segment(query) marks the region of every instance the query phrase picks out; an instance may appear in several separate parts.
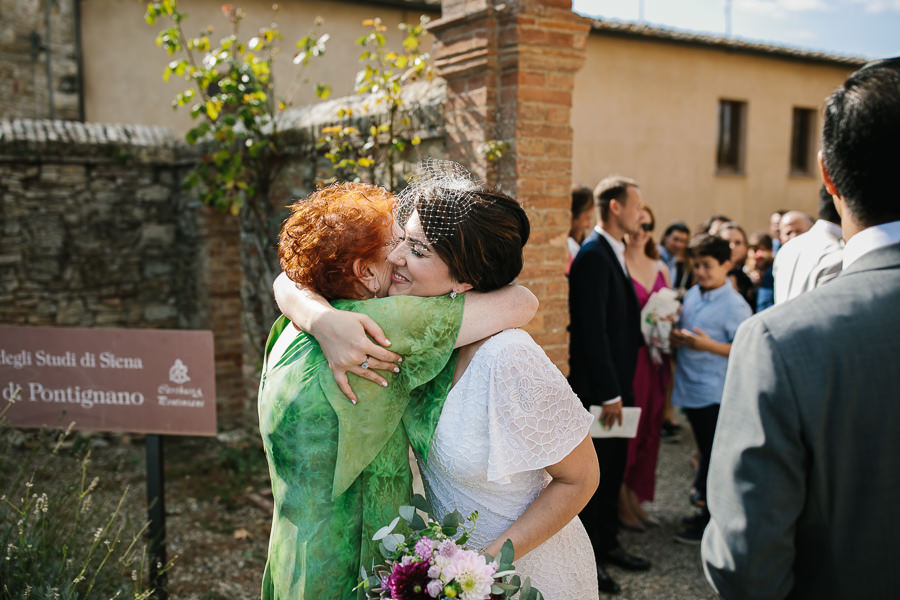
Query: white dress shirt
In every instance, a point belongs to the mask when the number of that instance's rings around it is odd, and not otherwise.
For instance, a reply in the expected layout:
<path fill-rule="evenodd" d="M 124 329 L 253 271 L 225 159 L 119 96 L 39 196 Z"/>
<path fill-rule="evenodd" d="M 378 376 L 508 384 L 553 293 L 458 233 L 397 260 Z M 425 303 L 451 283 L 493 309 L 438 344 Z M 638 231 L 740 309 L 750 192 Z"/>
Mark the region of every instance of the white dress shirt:
<path fill-rule="evenodd" d="M 624 253 L 625 249 L 625 243 L 621 240 L 617 240 L 599 225 L 595 226 L 595 230 L 605 238 L 612 248 L 624 272 L 628 277 L 628 271 L 626 265 Z"/>
<path fill-rule="evenodd" d="M 841 227 L 826 220 L 819 219 L 809 231 L 785 243 L 775 258 L 773 269 L 774 287 L 774 302 L 778 304 L 789 300 L 826 283 L 838 275 L 842 269 L 843 246 Z"/>
<path fill-rule="evenodd" d="M 900 243 L 900 220 L 869 227 L 855 234 L 845 245 L 843 257 L 843 268 L 847 269 L 851 264 L 867 253 L 885 246 Z"/>

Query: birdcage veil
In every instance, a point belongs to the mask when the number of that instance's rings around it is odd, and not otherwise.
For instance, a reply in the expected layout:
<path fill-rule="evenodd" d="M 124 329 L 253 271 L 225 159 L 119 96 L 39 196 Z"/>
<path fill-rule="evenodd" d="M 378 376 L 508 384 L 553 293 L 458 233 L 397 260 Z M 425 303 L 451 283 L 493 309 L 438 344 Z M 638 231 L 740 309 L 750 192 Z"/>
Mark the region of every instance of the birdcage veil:
<path fill-rule="evenodd" d="M 448 239 L 454 236 L 459 226 L 474 206 L 492 201 L 481 194 L 485 189 L 484 184 L 462 166 L 452 161 L 430 159 L 419 164 L 415 172 L 410 178 L 407 187 L 398 194 L 397 213 L 397 222 L 403 228 L 413 212 L 418 212 L 425 236 L 432 245 L 439 239 Z"/>

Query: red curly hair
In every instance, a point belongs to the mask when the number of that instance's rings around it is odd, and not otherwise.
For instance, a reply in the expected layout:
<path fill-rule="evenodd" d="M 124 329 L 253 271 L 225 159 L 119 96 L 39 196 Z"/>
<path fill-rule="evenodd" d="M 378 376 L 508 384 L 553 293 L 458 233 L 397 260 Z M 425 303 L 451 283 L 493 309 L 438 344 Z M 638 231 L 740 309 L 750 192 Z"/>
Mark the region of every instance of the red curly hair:
<path fill-rule="evenodd" d="M 337 183 L 317 191 L 290 206 L 291 214 L 283 223 L 279 245 L 279 256 L 282 269 L 292 281 L 316 291 L 329 300 L 344 298 L 352 299 L 364 297 L 364 290 L 353 272 L 353 262 L 359 258 L 364 263 L 375 262 L 390 240 L 395 198 L 391 193 L 380 187 L 363 183 Z"/>

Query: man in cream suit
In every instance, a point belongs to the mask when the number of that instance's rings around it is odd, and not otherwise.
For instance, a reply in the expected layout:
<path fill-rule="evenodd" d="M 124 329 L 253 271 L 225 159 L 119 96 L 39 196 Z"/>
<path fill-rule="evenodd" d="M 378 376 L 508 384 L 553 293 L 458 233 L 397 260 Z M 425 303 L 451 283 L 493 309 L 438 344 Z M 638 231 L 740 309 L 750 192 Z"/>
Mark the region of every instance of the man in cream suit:
<path fill-rule="evenodd" d="M 741 326 L 734 341 L 713 449 L 708 484 L 708 505 L 712 517 L 703 537 L 702 553 L 707 579 L 728 600 L 799 598 L 897 598 L 900 588 L 896 549 L 900 533 L 900 341 L 900 203 L 896 175 L 900 167 L 900 61 L 899 57 L 869 64 L 853 74 L 827 99 L 820 164 L 824 180 L 840 213 L 845 244 L 842 273 L 830 283 L 752 317 Z"/>
<path fill-rule="evenodd" d="M 839 215 L 836 210 L 832 196 L 823 185 L 820 191 L 818 219 L 810 230 L 784 244 L 775 259 L 773 270 L 774 280 L 774 298 L 776 305 L 830 281 L 840 273 L 843 256 L 843 242 Z"/>

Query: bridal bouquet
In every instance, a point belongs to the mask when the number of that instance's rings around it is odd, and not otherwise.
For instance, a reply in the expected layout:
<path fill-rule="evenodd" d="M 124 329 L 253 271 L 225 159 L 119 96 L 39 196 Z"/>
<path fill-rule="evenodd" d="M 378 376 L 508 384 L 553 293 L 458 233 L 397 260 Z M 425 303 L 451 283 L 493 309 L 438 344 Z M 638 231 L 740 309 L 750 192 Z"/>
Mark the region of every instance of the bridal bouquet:
<path fill-rule="evenodd" d="M 669 339 L 680 308 L 680 303 L 677 298 L 677 293 L 669 288 L 662 288 L 650 296 L 641 313 L 641 330 L 650 353 L 651 358 L 654 364 L 658 365 L 662 364 L 662 354 L 671 354 L 671 348 Z"/>
<path fill-rule="evenodd" d="M 456 511 L 448 515 L 440 522 L 433 517 L 424 497 L 416 495 L 413 500 L 414 506 L 400 506 L 400 515 L 374 535 L 372 539 L 380 541 L 380 549 L 386 560 L 385 564 L 375 566 L 373 575 L 361 570 L 362 584 L 369 599 L 414 600 L 448 599 L 469 600 L 497 600 L 508 599 L 518 592 L 520 600 L 544 600 L 539 591 L 531 586 L 528 578 L 522 583 L 512 564 L 513 548 L 511 541 L 507 540 L 496 558 L 466 549 L 465 545 L 475 526 L 477 511 L 465 519 Z"/>

